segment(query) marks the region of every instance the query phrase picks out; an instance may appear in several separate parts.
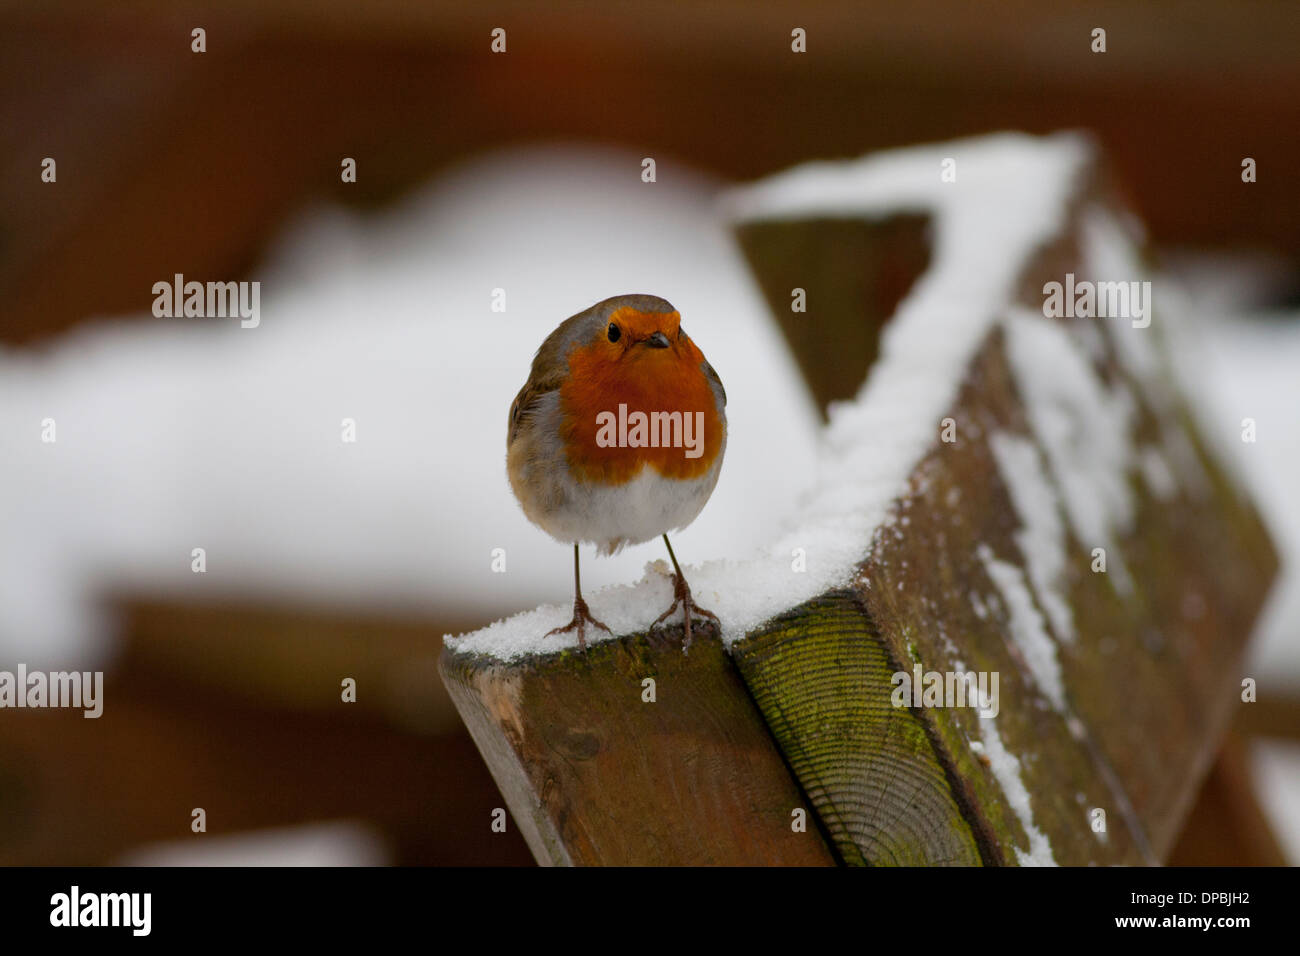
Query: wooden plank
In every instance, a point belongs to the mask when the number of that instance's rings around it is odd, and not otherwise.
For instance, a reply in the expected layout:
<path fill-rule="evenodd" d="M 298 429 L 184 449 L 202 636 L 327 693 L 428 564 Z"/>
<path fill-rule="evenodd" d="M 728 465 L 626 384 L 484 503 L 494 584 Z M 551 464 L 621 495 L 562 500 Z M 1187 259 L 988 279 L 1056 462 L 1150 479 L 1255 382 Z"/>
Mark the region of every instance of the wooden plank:
<path fill-rule="evenodd" d="M 1121 339 L 1127 319 L 1049 319 L 1042 309 L 1045 282 L 1104 268 L 1095 259 L 1122 257 L 1119 279 L 1136 280 L 1150 272 L 1106 224 L 1123 208 L 1080 147 L 1069 168 L 1061 166 L 1060 226 L 1004 253 L 1011 288 L 997 301 L 973 303 L 967 331 L 955 294 L 935 306 L 953 324 L 931 328 L 972 337 L 950 372 L 956 395 L 916 432 L 920 455 L 902 464 L 909 474 L 860 541 L 861 558 L 842 560 L 842 582 L 738 636 L 732 648 L 738 669 L 841 860 L 848 863 L 1139 864 L 1164 860 L 1233 710 L 1242 651 L 1276 569 L 1276 558 L 1257 514 L 1209 454 L 1161 356 L 1168 314 L 1141 339 Z M 626 677 L 611 690 L 607 665 L 562 689 L 580 703 L 556 705 L 547 693 L 520 698 L 518 686 L 476 685 L 453 697 L 505 789 L 534 816 L 532 844 L 553 855 L 584 840 L 556 825 L 603 808 L 595 775 L 558 777 L 543 741 L 580 718 L 587 700 L 612 723 L 632 717 L 611 710 L 611 694 L 628 694 Z M 839 262 L 810 272 L 806 288 L 820 315 L 832 317 L 831 340 L 857 314 L 868 329 L 833 349 L 806 328 L 787 325 L 802 368 L 825 379 L 822 398 L 844 394 L 851 369 L 871 360 L 878 328 L 869 290 L 848 276 L 845 249 L 868 250 L 889 209 L 873 207 L 857 230 L 826 222 L 821 205 L 801 219 L 799 206 L 748 205 L 745 248 L 778 310 L 794 276 L 783 263 Z M 985 712 L 961 700 L 894 701 L 893 678 L 916 672 L 944 677 L 959 674 L 999 680 L 998 701 Z M 669 755 L 655 776 L 664 792 L 641 798 L 637 808 L 660 828 L 685 764 Z M 926 362 L 926 340 L 900 332 L 890 372 L 915 370 Z M 937 286 L 951 279 L 954 259 L 986 252 L 948 247 Z M 836 440 L 872 448 L 877 436 L 839 429 Z M 829 176 L 850 210 L 857 178 Z M 835 484 L 815 520 L 825 524 L 830 501 L 858 500 Z M 878 423 L 917 428 L 892 408 Z M 1101 546 L 1109 551 L 1110 572 L 1091 566 Z M 694 705 L 706 708 L 712 690 L 702 687 Z M 893 235 L 906 244 L 916 237 L 905 227 Z"/>
<path fill-rule="evenodd" d="M 987 443 L 987 434 L 1021 414 L 1005 360 L 995 337 L 982 350 L 954 411 L 961 428 L 958 442 L 937 444 L 913 474 L 912 493 L 896 505 L 898 518 L 906 517 L 906 535 L 880 534 L 858 580 L 858 593 L 886 645 L 907 671 L 919 664 L 925 672 L 972 671 L 1000 675 L 1000 710 L 994 725 L 1002 747 L 1019 761 L 1019 774 L 1030 797 L 1029 818 L 1048 839 L 1055 862 L 1074 865 L 1146 862 L 1144 832 L 1134 833 L 1116 802 L 1127 798 L 1110 790 L 1114 775 L 1097 763 L 1086 741 L 1075 738 L 1067 716 L 1047 706 L 1009 633 L 1010 623 L 1001 608 L 980 617 L 972 592 L 996 608 L 998 588 L 989 580 L 978 553 L 982 545 L 1014 566 L 1024 566 L 1012 536 L 1017 528 L 1013 509 Z M 919 711 L 938 741 L 942 758 L 954 767 L 980 830 L 995 835 L 998 861 L 1013 865 L 1032 849 L 1027 825 L 986 757 L 991 746 L 987 724 L 971 708 L 929 707 Z M 1088 827 L 1088 813 L 1097 806 L 1107 810 L 1107 838 L 1099 839 Z"/>
<path fill-rule="evenodd" d="M 566 653 L 507 664 L 445 650 L 441 674 L 517 823 L 539 863 L 559 865 L 832 865 L 836 859 L 811 818 L 802 833 L 793 830 L 794 810 L 813 816 L 719 639 L 697 635 L 687 655 L 681 651 L 680 629 L 663 637 L 633 635 L 591 646 L 588 655 Z M 655 680 L 655 702 L 643 701 L 643 680 Z"/>
<path fill-rule="evenodd" d="M 926 707 L 919 711 L 974 834 L 991 834 L 991 856 L 1005 864 L 1044 858 L 1077 865 L 1154 862 L 1166 856 L 1231 714 L 1244 644 L 1276 570 L 1276 558 L 1258 516 L 1206 450 L 1182 399 L 1167 391 L 1171 407 L 1157 411 L 1147 398 L 1147 387 L 1168 389 L 1163 380 L 1137 381 L 1121 360 L 1114 330 L 1097 319 L 1076 319 L 1101 346 L 1092 370 L 1107 386 L 1124 387 L 1135 402 L 1134 446 L 1159 447 L 1163 439 L 1182 441 L 1189 452 L 1178 494 L 1159 497 L 1138 474 L 1126 474 L 1136 505 L 1130 532 L 1115 543 L 1135 588 L 1124 593 L 1113 577 L 1089 569 L 1096 541 L 1079 541 L 1068 528 L 1063 593 L 1074 619 L 1078 640 L 1044 637 L 1061 663 L 1062 700 L 1049 700 L 1013 634 L 1016 624 L 986 566 L 990 556 L 1019 577 L 1037 615 L 1044 597 L 1031 582 L 1030 556 L 1021 549 L 1022 523 L 989 442 L 994 431 L 1038 443 L 1000 328 L 995 326 L 964 373 L 963 385 L 948 414 L 958 426 L 956 441 L 941 442 L 939 420 L 931 449 L 914 468 L 910 485 L 865 549 L 854 587 L 891 659 L 907 670 L 1000 674 L 1003 701 L 995 725 L 968 708 Z M 779 274 L 774 290 L 793 282 L 780 263 L 838 259 L 851 230 L 810 228 L 822 217 L 795 218 L 787 210 L 780 219 L 742 226 L 742 241 L 755 269 Z M 1072 213 L 1055 241 L 1023 264 L 1017 302 L 1041 314 L 1043 283 L 1086 268 L 1080 249 L 1080 212 L 1085 205 L 1118 207 L 1104 170 L 1094 169 L 1071 203 Z M 829 316 L 859 314 L 875 325 L 859 286 L 835 273 L 812 270 L 806 283 L 810 300 Z M 828 360 L 817 335 L 789 336 L 805 370 Z M 871 780 L 858 779 L 839 799 L 847 804 L 870 799 Z M 800 768 L 797 734 L 778 734 L 793 767 Z M 1093 829 L 1096 810 L 1105 812 L 1105 832 Z M 1053 479 L 1049 490 L 1059 508 L 1062 492 Z M 858 217 L 869 230 L 882 220 Z M 1187 490 L 1203 475 L 1200 494 Z"/>
<path fill-rule="evenodd" d="M 862 606 L 850 592 L 839 592 L 797 608 L 733 646 L 734 658 L 789 762 L 829 832 L 844 862 L 855 865 L 979 865 L 982 859 L 973 833 L 957 804 L 923 723 L 912 710 L 892 706 L 890 675 L 897 670 Z"/>
<path fill-rule="evenodd" d="M 929 265 L 931 252 L 927 234 L 931 220 L 925 215 L 903 212 L 878 219 L 818 217 L 787 222 L 741 222 L 734 230 L 772 313 L 824 415 L 831 401 L 853 399 L 877 356 L 879 333 L 908 291 Z M 806 292 L 805 311 L 792 311 L 792 290 L 799 288 Z"/>

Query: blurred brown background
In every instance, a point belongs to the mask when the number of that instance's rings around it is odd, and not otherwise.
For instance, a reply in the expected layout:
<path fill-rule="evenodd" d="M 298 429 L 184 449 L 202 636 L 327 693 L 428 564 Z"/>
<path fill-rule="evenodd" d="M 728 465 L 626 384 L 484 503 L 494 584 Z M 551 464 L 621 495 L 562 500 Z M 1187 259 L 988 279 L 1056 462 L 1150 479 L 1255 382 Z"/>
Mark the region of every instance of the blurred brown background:
<path fill-rule="evenodd" d="M 1246 252 L 1277 279 L 1277 297 L 1288 299 L 1300 260 L 1300 74 L 1298 8 L 1291 2 L 1003 3 L 998 4 L 813 2 L 785 9 L 730 0 L 693 4 L 336 2 L 82 3 L 56 2 L 0 8 L 0 344 L 33 344 L 98 314 L 147 311 L 159 275 L 244 275 L 288 216 L 314 200 L 374 206 L 392 202 L 449 164 L 501 145 L 560 139 L 616 144 L 745 180 L 804 160 L 1005 129 L 1089 128 L 1098 136 L 1158 245 Z M 13 714 L 0 724 L 0 863 L 106 863 L 150 841 L 182 839 L 195 792 L 205 792 L 212 834 L 343 818 L 370 820 L 396 863 L 529 863 L 518 836 L 490 834 L 487 814 L 501 802 L 431 670 L 442 634 L 482 622 L 356 620 L 262 608 L 171 606 L 124 594 L 128 644 L 108 680 L 120 720 L 85 722 L 77 712 Z M 1267 832 L 1222 833 L 1232 804 L 1251 801 L 1231 752 L 1212 779 L 1177 862 L 1229 862 L 1278 858 Z M 312 672 L 338 673 L 329 660 L 364 646 L 382 693 L 362 696 L 363 717 L 340 718 L 314 695 Z M 1295 713 L 1259 710 L 1256 719 L 1272 732 L 1300 725 Z M 57 189 L 38 181 L 44 156 L 58 159 Z M 358 159 L 358 184 L 339 183 L 341 157 Z M 508 53 L 489 53 L 492 28 L 507 29 Z M 791 28 L 807 30 L 808 54 L 790 53 Z M 1258 160 L 1258 183 L 1241 183 L 1241 160 Z M 1092 28 L 1107 29 L 1107 53 L 1090 52 Z M 190 52 L 192 28 L 207 30 L 207 53 Z"/>

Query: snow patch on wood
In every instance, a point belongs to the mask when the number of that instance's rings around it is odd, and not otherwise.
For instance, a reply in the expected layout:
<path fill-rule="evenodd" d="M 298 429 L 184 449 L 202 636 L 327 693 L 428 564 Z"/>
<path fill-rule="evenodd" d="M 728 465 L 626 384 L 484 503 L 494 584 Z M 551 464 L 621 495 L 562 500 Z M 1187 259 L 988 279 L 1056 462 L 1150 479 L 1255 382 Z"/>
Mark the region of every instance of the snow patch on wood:
<path fill-rule="evenodd" d="M 1169 500 L 1178 494 L 1177 480 L 1159 448 L 1154 446 L 1144 446 L 1139 453 L 1139 463 L 1145 484 L 1153 496 L 1161 500 Z"/>
<path fill-rule="evenodd" d="M 1073 616 L 1065 591 L 1067 542 L 1059 507 L 1059 499 L 1042 466 L 1039 452 L 1032 442 L 1020 436 L 999 432 L 990 435 L 990 446 L 1022 527 L 1014 536 L 1023 556 L 1030 579 L 1057 638 L 1067 644 L 1075 641 Z"/>
<path fill-rule="evenodd" d="M 1087 549 L 1106 548 L 1108 570 L 1121 593 L 1130 593 L 1133 585 L 1117 545 L 1121 536 L 1132 528 L 1136 508 L 1128 475 L 1133 463 L 1132 426 L 1135 409 L 1131 394 L 1120 384 L 1107 388 L 1063 324 L 1022 309 L 1012 311 L 1004 324 L 1007 350 L 1022 401 L 1039 445 L 1045 452 L 1075 538 Z"/>
<path fill-rule="evenodd" d="M 1018 863 L 1022 866 L 1057 866 L 1049 839 L 1034 823 L 1029 793 L 1021 777 L 1019 760 L 1005 748 L 993 719 L 980 720 L 983 753 L 988 759 L 992 771 L 1029 840 L 1029 847 L 1027 851 L 1014 847 Z"/>
<path fill-rule="evenodd" d="M 1007 626 L 1012 639 L 1039 690 L 1058 712 L 1066 713 L 1066 703 L 1061 667 L 1057 654 L 1057 647 L 1046 630 L 1043 618 L 1031 595 L 1023 571 L 1017 566 L 998 559 L 987 545 L 980 545 L 978 555 L 990 579 L 998 589 L 1007 612 Z"/>

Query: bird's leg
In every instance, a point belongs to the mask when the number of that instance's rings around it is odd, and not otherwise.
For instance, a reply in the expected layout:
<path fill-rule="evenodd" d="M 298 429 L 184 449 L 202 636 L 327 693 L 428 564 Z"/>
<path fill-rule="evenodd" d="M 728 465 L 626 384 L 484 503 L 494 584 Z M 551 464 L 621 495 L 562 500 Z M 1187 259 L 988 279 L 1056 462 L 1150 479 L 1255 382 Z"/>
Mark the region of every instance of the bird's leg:
<path fill-rule="evenodd" d="M 651 628 L 653 629 L 675 612 L 679 605 L 684 609 L 684 633 L 683 650 L 688 649 L 692 641 L 692 617 L 696 615 L 712 621 L 720 630 L 720 621 L 716 615 L 694 603 L 692 595 L 665 533 L 663 537 L 674 567 L 674 600 L 671 606 L 652 623 Z"/>
<path fill-rule="evenodd" d="M 587 648 L 585 638 L 585 629 L 587 624 L 591 624 L 612 634 L 609 628 L 591 615 L 588 607 L 581 595 L 580 585 L 579 556 L 578 543 L 574 544 L 574 568 L 575 584 L 574 617 L 568 625 L 550 630 L 545 636 L 550 636 L 576 630 L 581 650 L 585 653 Z"/>

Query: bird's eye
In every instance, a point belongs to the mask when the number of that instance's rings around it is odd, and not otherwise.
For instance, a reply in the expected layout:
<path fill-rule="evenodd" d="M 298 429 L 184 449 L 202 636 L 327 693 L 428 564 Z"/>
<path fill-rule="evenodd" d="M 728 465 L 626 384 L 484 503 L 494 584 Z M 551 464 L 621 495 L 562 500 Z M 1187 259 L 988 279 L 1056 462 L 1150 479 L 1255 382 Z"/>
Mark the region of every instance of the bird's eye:
<path fill-rule="evenodd" d="M 616 324 L 612 323 L 608 326 L 607 332 L 609 341 L 612 342 L 617 342 L 621 336 L 621 330 Z"/>

